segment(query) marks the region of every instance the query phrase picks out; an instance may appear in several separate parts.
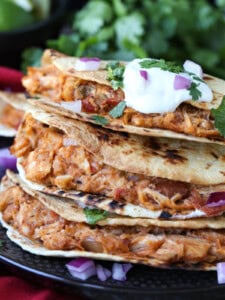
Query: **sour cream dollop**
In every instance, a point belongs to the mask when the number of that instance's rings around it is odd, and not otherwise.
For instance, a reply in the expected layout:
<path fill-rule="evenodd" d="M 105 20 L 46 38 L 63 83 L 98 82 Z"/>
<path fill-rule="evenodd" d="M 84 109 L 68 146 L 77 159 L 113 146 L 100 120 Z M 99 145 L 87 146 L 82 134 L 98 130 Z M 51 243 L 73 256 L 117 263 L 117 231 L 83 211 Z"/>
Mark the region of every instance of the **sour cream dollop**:
<path fill-rule="evenodd" d="M 158 67 L 146 68 L 141 67 L 140 63 L 144 59 L 135 59 L 126 65 L 124 73 L 123 85 L 123 89 L 125 96 L 126 105 L 142 113 L 160 113 L 173 112 L 181 103 L 192 99 L 189 89 L 186 87 L 178 89 L 174 88 L 174 83 L 178 75 L 187 79 L 187 82 L 198 84 L 197 89 L 200 91 L 201 95 L 197 101 L 200 102 L 208 102 L 212 101 L 213 97 L 212 91 L 206 83 L 196 79 L 196 74 L 191 74 L 187 72 L 175 73 L 162 69 Z"/>

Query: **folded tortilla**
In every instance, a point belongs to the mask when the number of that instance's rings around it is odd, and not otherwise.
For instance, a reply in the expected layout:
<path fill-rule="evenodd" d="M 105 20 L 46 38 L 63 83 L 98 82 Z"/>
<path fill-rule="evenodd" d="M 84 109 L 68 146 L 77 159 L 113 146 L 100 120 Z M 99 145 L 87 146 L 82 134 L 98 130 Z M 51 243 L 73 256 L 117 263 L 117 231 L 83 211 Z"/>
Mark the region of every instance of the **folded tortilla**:
<path fill-rule="evenodd" d="M 104 122 L 100 125 L 118 131 L 123 131 L 143 135 L 174 138 L 204 142 L 213 142 L 224 143 L 225 139 L 220 134 L 214 125 L 214 120 L 210 110 L 219 106 L 225 93 L 225 81 L 209 75 L 204 75 L 205 82 L 209 85 L 213 92 L 214 97 L 212 102 L 188 101 L 182 104 L 173 112 L 162 114 L 142 114 L 130 108 L 126 108 L 120 118 L 110 118 L 109 111 L 125 98 L 121 89 L 114 91 L 110 83 L 107 79 L 107 73 L 106 69 L 107 61 L 101 61 L 100 69 L 96 71 L 77 71 L 75 68 L 77 58 L 66 56 L 52 50 L 46 50 L 43 56 L 41 68 L 28 68 L 28 75 L 23 78 L 23 84 L 32 98 L 30 101 L 36 106 L 40 107 L 47 111 L 52 112 L 85 121 L 99 124 L 99 116 L 104 118 Z M 82 111 L 78 112 L 74 111 L 73 105 L 77 100 L 81 100 L 82 104 Z M 36 99 L 37 95 L 41 99 Z"/>
<path fill-rule="evenodd" d="M 125 261 L 145 264 L 150 266 L 166 268 L 177 267 L 192 269 L 201 269 L 205 270 L 214 268 L 216 263 L 225 260 L 225 239 L 224 218 L 209 218 L 207 222 L 203 219 L 184 221 L 157 221 L 146 219 L 138 219 L 124 218 L 120 216 L 110 216 L 94 225 L 90 225 L 85 221 L 84 214 L 81 208 L 60 198 L 49 196 L 32 190 L 21 181 L 18 175 L 8 172 L 1 185 L 0 212 L 2 225 L 7 228 L 8 237 L 25 250 L 35 254 L 49 256 L 72 257 L 80 256 L 113 261 Z"/>
<path fill-rule="evenodd" d="M 8 137 L 12 137 L 16 135 L 17 130 L 22 120 L 23 115 L 24 113 L 19 104 L 17 107 L 16 109 L 15 104 L 18 103 L 18 104 L 25 99 L 24 94 L 20 93 L 5 92 L 1 91 L 0 92 L 0 136 Z M 13 102 L 13 105 L 11 105 L 11 102 Z"/>
<path fill-rule="evenodd" d="M 223 214 L 225 206 L 223 203 L 215 206 L 208 205 L 209 196 L 216 192 L 225 192 L 225 186 L 223 177 L 225 148 L 219 145 L 209 144 L 196 144 L 184 141 L 176 141 L 161 139 L 144 138 L 120 134 L 97 128 L 87 124 L 51 115 L 32 108 L 32 115 L 43 122 L 38 121 L 29 114 L 27 114 L 17 134 L 14 144 L 11 148 L 13 154 L 18 157 L 18 169 L 21 177 L 33 188 L 49 194 L 60 195 L 86 205 L 122 215 L 134 217 L 182 219 L 207 216 L 214 216 Z M 54 123 L 55 127 L 49 126 Z"/>

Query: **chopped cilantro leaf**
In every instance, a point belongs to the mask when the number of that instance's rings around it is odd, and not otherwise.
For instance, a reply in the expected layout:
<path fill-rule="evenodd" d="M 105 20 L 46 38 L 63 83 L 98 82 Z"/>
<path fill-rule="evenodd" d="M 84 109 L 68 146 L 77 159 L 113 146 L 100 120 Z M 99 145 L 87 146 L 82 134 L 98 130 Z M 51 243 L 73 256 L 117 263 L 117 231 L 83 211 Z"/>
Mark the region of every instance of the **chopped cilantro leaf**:
<path fill-rule="evenodd" d="M 92 120 L 94 120 L 97 124 L 101 125 L 105 125 L 108 124 L 108 121 L 105 117 L 97 115 L 93 115 L 95 116 L 92 116 Z"/>
<path fill-rule="evenodd" d="M 84 212 L 88 223 L 92 225 L 93 225 L 100 220 L 102 220 L 106 218 L 107 218 L 108 214 L 108 212 L 103 210 L 97 209 L 91 209 L 86 207 L 85 209 L 84 207 Z"/>
<path fill-rule="evenodd" d="M 200 90 L 199 91 L 198 87 L 200 84 L 201 83 L 197 84 L 194 82 L 193 81 L 188 89 L 193 100 L 196 101 L 200 98 L 202 94 Z"/>
<path fill-rule="evenodd" d="M 159 68 L 163 70 L 168 71 L 175 73 L 179 73 L 183 71 L 184 71 L 182 67 L 173 62 L 169 61 L 165 61 L 164 59 L 158 59 L 160 60 L 154 59 L 144 59 L 139 63 L 141 67 L 146 69 L 153 68 Z"/>
<path fill-rule="evenodd" d="M 225 94 L 220 105 L 217 109 L 212 109 L 211 111 L 215 121 L 215 126 L 221 134 L 225 137 Z"/>
<path fill-rule="evenodd" d="M 125 101 L 121 101 L 118 105 L 113 108 L 109 113 L 113 118 L 117 118 L 121 116 L 122 116 L 124 110 L 126 106 L 126 105 Z"/>
<path fill-rule="evenodd" d="M 108 72 L 107 76 L 107 80 L 109 80 L 114 90 L 116 90 L 123 87 L 123 75 L 125 67 L 121 63 L 117 61 L 114 61 L 107 64 L 106 68 Z"/>
<path fill-rule="evenodd" d="M 195 75 L 194 77 L 193 75 L 193 79 L 203 83 L 205 83 L 204 80 L 203 80 L 199 77 Z"/>

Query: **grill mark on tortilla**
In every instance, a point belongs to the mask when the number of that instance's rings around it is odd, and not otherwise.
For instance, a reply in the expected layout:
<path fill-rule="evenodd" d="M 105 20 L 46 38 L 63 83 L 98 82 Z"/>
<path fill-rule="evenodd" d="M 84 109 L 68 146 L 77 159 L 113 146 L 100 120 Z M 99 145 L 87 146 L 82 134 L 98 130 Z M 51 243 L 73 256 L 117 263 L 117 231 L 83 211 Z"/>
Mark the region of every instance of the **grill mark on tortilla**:
<path fill-rule="evenodd" d="M 114 209 L 118 208 L 122 208 L 126 205 L 121 203 L 120 203 L 114 200 L 113 200 L 108 204 L 110 208 L 114 210 Z"/>
<path fill-rule="evenodd" d="M 203 80 L 208 80 L 206 81 L 211 80 L 211 81 L 214 80 L 213 77 L 205 75 L 203 76 Z"/>
<path fill-rule="evenodd" d="M 64 195 L 65 192 L 62 190 L 60 190 L 56 192 L 60 195 Z"/>
<path fill-rule="evenodd" d="M 207 171 L 210 167 L 211 169 L 212 164 L 208 163 L 206 167 L 206 169 Z"/>
<path fill-rule="evenodd" d="M 216 159 L 220 158 L 219 157 L 215 152 L 212 151 L 210 152 L 212 156 Z"/>
<path fill-rule="evenodd" d="M 166 150 L 165 153 L 164 158 L 168 161 L 173 164 L 182 163 L 183 163 L 188 160 L 186 158 L 181 156 L 182 155 L 177 154 L 178 151 L 175 149 L 171 150 Z"/>
<path fill-rule="evenodd" d="M 144 144 L 145 147 L 148 147 L 154 150 L 160 150 L 161 148 L 159 144 L 155 138 L 149 138 Z"/>

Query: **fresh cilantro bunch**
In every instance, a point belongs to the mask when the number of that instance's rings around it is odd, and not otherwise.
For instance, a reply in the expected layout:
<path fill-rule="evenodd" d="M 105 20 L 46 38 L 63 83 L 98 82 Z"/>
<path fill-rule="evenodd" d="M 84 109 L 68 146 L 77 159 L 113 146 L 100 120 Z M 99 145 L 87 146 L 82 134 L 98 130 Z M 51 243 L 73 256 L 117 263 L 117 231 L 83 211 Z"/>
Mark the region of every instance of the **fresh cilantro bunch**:
<path fill-rule="evenodd" d="M 97 56 L 103 59 L 126 60 L 148 57 L 163 58 L 170 61 L 175 61 L 181 63 L 188 58 L 201 64 L 206 72 L 225 78 L 225 29 L 225 20 L 224 16 L 225 12 L 225 0 L 216 0 L 212 1 L 206 0 L 141 0 L 128 0 L 124 1 L 120 0 L 89 0 L 79 11 L 75 12 L 69 34 L 62 34 L 55 40 L 50 40 L 46 42 L 46 47 L 50 47 L 72 56 Z"/>
<path fill-rule="evenodd" d="M 148 57 L 163 58 L 170 61 L 175 61 L 181 64 L 186 58 L 191 59 L 197 62 L 203 66 L 204 70 L 212 74 L 225 78 L 225 29 L 225 20 L 224 16 L 225 10 L 225 0 L 219 0 L 212 1 L 202 0 L 176 0 L 145 0 L 141 1 L 135 0 L 89 0 L 83 8 L 75 13 L 72 28 L 72 32 L 68 35 L 62 35 L 56 40 L 52 41 L 48 41 L 47 46 L 52 47 L 67 54 L 77 56 L 97 56 L 104 59 L 129 60 L 135 57 L 141 58 Z"/>

